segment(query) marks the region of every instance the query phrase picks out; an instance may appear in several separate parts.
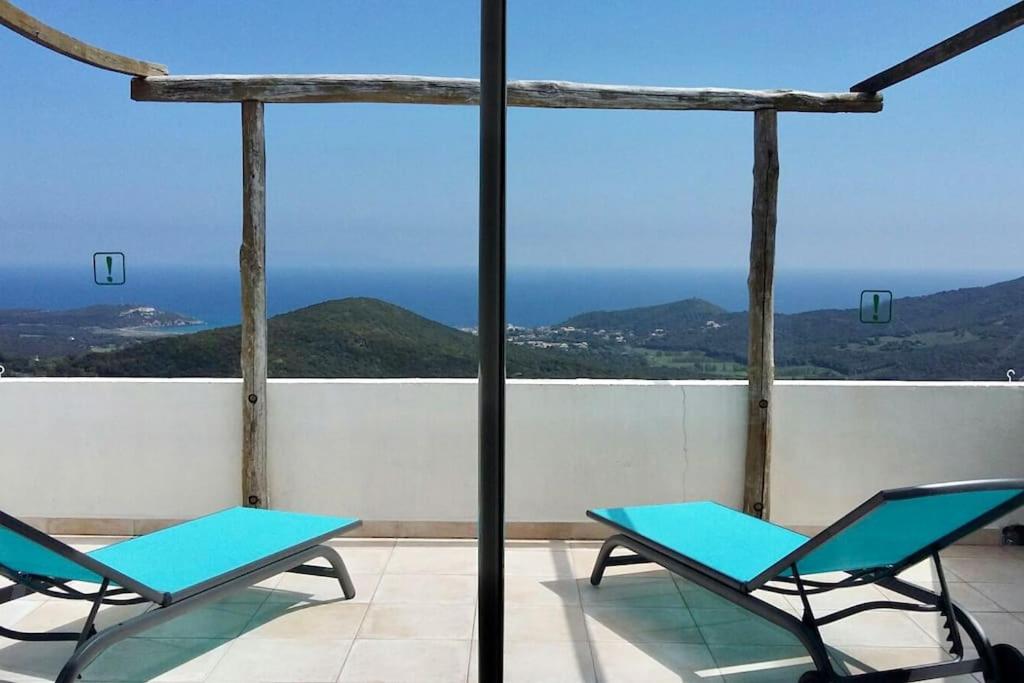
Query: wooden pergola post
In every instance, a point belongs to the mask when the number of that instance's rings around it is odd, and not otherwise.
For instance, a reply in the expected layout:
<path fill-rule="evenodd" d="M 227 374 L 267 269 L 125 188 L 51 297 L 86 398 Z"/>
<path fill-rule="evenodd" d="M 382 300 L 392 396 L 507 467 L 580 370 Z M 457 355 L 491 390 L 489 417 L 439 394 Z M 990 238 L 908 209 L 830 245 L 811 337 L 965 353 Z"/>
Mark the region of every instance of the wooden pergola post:
<path fill-rule="evenodd" d="M 242 119 L 242 179 L 243 201 L 242 240 L 239 256 L 241 283 L 241 351 L 240 358 L 243 381 L 242 491 L 244 505 L 265 508 L 269 506 L 267 467 L 267 415 L 266 398 L 267 376 L 267 333 L 265 255 L 266 200 L 265 187 L 266 167 L 264 121 L 264 103 L 248 100 L 241 103 Z"/>
<path fill-rule="evenodd" d="M 744 512 L 764 518 L 769 517 L 769 488 L 771 456 L 771 441 L 772 387 L 774 380 L 774 317 L 773 290 L 779 168 L 777 132 L 777 112 L 773 110 L 760 110 L 754 113 L 754 146 L 752 226 L 748 283 L 749 300 L 748 377 L 748 424 L 745 469 Z"/>

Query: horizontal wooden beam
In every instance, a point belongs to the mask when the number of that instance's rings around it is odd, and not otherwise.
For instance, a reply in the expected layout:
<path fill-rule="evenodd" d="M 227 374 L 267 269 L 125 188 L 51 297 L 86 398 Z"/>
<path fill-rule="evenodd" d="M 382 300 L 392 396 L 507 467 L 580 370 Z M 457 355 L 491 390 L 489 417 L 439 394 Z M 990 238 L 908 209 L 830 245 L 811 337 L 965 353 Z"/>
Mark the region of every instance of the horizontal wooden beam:
<path fill-rule="evenodd" d="M 76 60 L 98 68 L 135 76 L 154 76 L 168 74 L 167 66 L 138 60 L 117 54 L 92 46 L 47 25 L 23 11 L 6 0 L 0 0 L 0 24 L 49 49 Z"/>
<path fill-rule="evenodd" d="M 864 93 L 875 93 L 918 74 L 959 55 L 1009 31 L 1024 25 L 1024 1 L 1015 4 L 1002 11 L 911 57 L 851 87 L 851 92 Z"/>
<path fill-rule="evenodd" d="M 132 80 L 131 98 L 138 101 L 219 103 L 249 101 L 272 103 L 389 103 L 447 105 L 475 105 L 479 103 L 480 88 L 477 79 L 392 75 L 206 75 L 139 78 Z M 510 106 L 547 108 L 754 111 L 766 109 L 803 112 L 879 112 L 882 108 L 881 96 L 852 93 L 819 93 L 788 90 L 746 90 L 715 88 L 681 88 L 609 85 L 530 80 L 508 82 L 508 102 Z"/>

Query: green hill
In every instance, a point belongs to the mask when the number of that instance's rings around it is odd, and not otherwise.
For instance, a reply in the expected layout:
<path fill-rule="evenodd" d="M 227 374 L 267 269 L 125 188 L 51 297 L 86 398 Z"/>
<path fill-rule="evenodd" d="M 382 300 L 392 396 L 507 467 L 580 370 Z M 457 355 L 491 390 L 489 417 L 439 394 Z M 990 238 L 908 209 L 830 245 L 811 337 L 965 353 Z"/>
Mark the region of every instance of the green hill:
<path fill-rule="evenodd" d="M 475 377 L 477 373 L 477 337 L 432 321 L 399 307 L 376 299 L 352 298 L 325 302 L 274 317 L 268 323 L 268 369 L 270 377 Z M 240 327 L 234 326 L 138 343 L 116 351 L 89 353 L 58 363 L 51 372 L 58 375 L 87 376 L 182 377 L 239 377 Z M 613 372 L 600 361 L 555 350 L 510 347 L 508 359 L 509 377 L 609 377 Z"/>
<path fill-rule="evenodd" d="M 726 310 L 702 299 L 692 298 L 672 303 L 614 311 L 599 311 L 580 314 L 565 321 L 562 325 L 593 329 L 628 329 L 637 334 L 646 334 L 661 330 L 677 329 L 695 325 L 702 326 L 709 320 L 728 314 Z"/>
<path fill-rule="evenodd" d="M 1024 278 L 990 285 L 894 300 L 892 323 L 877 325 L 860 323 L 858 309 L 829 309 L 775 316 L 775 354 L 780 376 L 864 379 L 1001 380 L 1008 368 L 1024 364 Z M 624 335 L 627 351 L 641 351 L 649 361 L 670 364 L 671 358 L 697 356 L 704 362 L 731 364 L 733 375 L 741 375 L 747 352 L 747 312 L 727 312 L 706 302 L 692 299 L 658 306 L 578 315 L 562 323 L 596 335 L 600 332 Z"/>

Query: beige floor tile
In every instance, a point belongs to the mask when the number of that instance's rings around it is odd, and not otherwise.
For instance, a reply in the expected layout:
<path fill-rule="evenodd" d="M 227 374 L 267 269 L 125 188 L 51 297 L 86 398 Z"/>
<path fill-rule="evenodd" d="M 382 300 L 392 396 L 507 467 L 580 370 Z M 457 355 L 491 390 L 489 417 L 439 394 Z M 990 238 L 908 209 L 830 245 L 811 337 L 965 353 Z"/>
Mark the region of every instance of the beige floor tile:
<path fill-rule="evenodd" d="M 992 643 L 1007 643 L 1024 652 L 1024 613 L 983 613 L 975 615 L 985 633 Z"/>
<path fill-rule="evenodd" d="M 848 646 L 911 647 L 931 647 L 935 645 L 935 639 L 921 629 L 907 613 L 885 610 L 862 613 L 825 626 L 821 629 L 825 641 L 828 645 L 842 648 Z"/>
<path fill-rule="evenodd" d="M 787 631 L 743 609 L 733 608 L 690 608 L 690 614 L 708 645 L 734 645 L 738 644 L 757 645 L 798 645 L 798 640 Z"/>
<path fill-rule="evenodd" d="M 822 594 L 814 595 L 809 598 L 812 610 L 816 616 L 823 616 L 842 609 L 867 602 L 885 600 L 886 596 L 880 589 L 871 585 L 831 590 Z M 786 596 L 792 610 L 802 613 L 803 608 L 800 596 Z"/>
<path fill-rule="evenodd" d="M 1019 615 L 1003 612 L 977 612 L 972 615 L 977 619 L 986 635 L 992 643 L 1006 642 L 1024 651 L 1024 614 Z M 914 622 L 940 645 L 945 644 L 946 632 L 942 626 L 943 618 L 934 613 L 920 613 L 908 615 Z M 968 638 L 964 637 L 970 649 Z"/>
<path fill-rule="evenodd" d="M 611 683 L 663 683 L 720 682 L 721 678 L 714 672 L 716 665 L 710 651 L 705 645 L 670 643 L 633 643 L 622 641 L 600 641 L 591 643 L 597 677 L 599 681 Z"/>
<path fill-rule="evenodd" d="M 32 602 L 36 602 L 48 600 L 49 598 L 45 595 L 34 592 L 17 599 L 17 603 Z M 1 576 L 0 577 L 0 589 L 13 585 L 13 582 Z"/>
<path fill-rule="evenodd" d="M 453 575 L 458 574 L 475 575 L 477 570 L 477 552 L 475 548 L 464 546 L 446 546 L 438 544 L 431 544 L 423 546 L 400 545 L 395 548 L 387 564 L 385 574 L 438 574 Z"/>
<path fill-rule="evenodd" d="M 577 539 L 575 540 L 571 540 L 565 541 L 568 547 L 573 548 L 579 548 L 600 549 L 605 542 L 601 540 L 587 540 Z"/>
<path fill-rule="evenodd" d="M 962 607 L 971 612 L 1004 611 L 997 604 L 983 594 L 972 584 L 960 582 L 948 584 L 953 599 Z M 912 601 L 898 593 L 883 588 L 879 590 L 889 599 L 903 602 Z M 917 582 L 920 586 L 936 593 L 940 591 L 939 583 Z"/>
<path fill-rule="evenodd" d="M 505 544 L 506 550 L 517 549 L 536 549 L 559 550 L 569 550 L 573 542 L 569 540 L 559 539 L 520 539 L 506 539 Z"/>
<path fill-rule="evenodd" d="M 346 640 L 355 638 L 368 607 L 368 603 L 340 602 L 318 603 L 291 603 L 271 601 L 260 607 L 245 628 L 242 638 L 299 638 L 311 640 Z"/>
<path fill-rule="evenodd" d="M 391 555 L 393 546 L 380 547 L 376 546 L 359 546 L 343 547 L 331 546 L 338 552 L 348 571 L 352 574 L 379 574 L 383 572 Z M 330 562 L 324 558 L 316 558 L 308 563 L 315 566 L 330 567 Z"/>
<path fill-rule="evenodd" d="M 526 576 L 546 578 L 564 578 L 569 579 L 575 576 L 570 552 L 565 548 L 506 548 L 505 555 L 505 576 Z"/>
<path fill-rule="evenodd" d="M 469 604 L 464 605 L 372 604 L 367 612 L 358 633 L 359 639 L 415 639 L 466 640 L 471 638 L 474 625 L 474 607 Z"/>
<path fill-rule="evenodd" d="M 1017 549 L 996 545 L 977 545 L 955 544 L 941 551 L 943 560 L 954 557 L 963 558 L 1003 558 L 1007 557 L 1012 558 L 1016 557 L 1024 561 L 1024 553 Z"/>
<path fill-rule="evenodd" d="M 281 601 L 297 603 L 311 601 L 333 602 L 344 599 L 340 585 L 335 578 L 287 573 L 281 576 L 280 581 L 272 592 L 267 596 L 267 601 Z M 350 601 L 355 602 L 370 602 L 379 583 L 381 574 L 361 574 L 350 573 L 357 595 Z"/>
<path fill-rule="evenodd" d="M 998 605 L 1001 609 L 1011 612 L 1024 612 L 1024 584 L 1016 583 L 974 583 L 969 585 Z"/>
<path fill-rule="evenodd" d="M 589 638 L 594 641 L 611 640 L 625 640 L 631 642 L 651 642 L 704 643 L 703 638 L 688 610 L 680 608 L 658 608 L 588 605 L 584 610 L 584 614 Z"/>
<path fill-rule="evenodd" d="M 815 668 L 811 659 L 803 648 L 798 646 L 714 645 L 709 647 L 715 660 L 717 671 L 727 683 L 795 683 L 802 674 Z"/>
<path fill-rule="evenodd" d="M 590 645 L 584 641 L 564 642 L 508 642 L 504 648 L 504 683 L 595 683 L 596 679 Z M 474 642 L 473 655 L 470 665 L 469 682 L 475 683 L 479 682 L 478 669 L 478 644 Z"/>
<path fill-rule="evenodd" d="M 435 547 L 454 548 L 476 548 L 476 539 L 409 539 L 395 539 L 394 547 L 405 546 L 413 548 L 431 548 Z"/>
<path fill-rule="evenodd" d="M 352 644 L 350 640 L 316 640 L 244 638 L 233 641 L 208 678 L 209 683 L 331 683 L 336 680 Z"/>
<path fill-rule="evenodd" d="M 374 601 L 381 604 L 392 603 L 421 604 L 474 604 L 476 599 L 477 581 L 476 577 L 463 575 L 416 575 L 384 574 L 381 579 Z"/>
<path fill-rule="evenodd" d="M 945 619 L 936 613 L 912 613 L 908 612 L 907 617 L 913 622 L 934 641 L 932 645 L 946 643 L 946 632 L 942 625 Z"/>
<path fill-rule="evenodd" d="M 930 560 L 925 560 L 907 568 L 898 575 L 899 578 L 911 583 L 919 585 L 938 583 L 938 576 L 935 570 L 934 563 Z M 943 559 L 943 567 L 947 582 L 957 582 L 961 580 L 959 576 L 949 568 L 948 560 Z"/>
<path fill-rule="evenodd" d="M 654 578 L 668 576 L 668 571 L 656 564 L 647 563 L 634 565 L 609 566 L 605 568 L 604 576 L 616 576 L 631 575 Z M 599 554 L 599 546 L 595 548 L 587 548 L 571 547 L 570 551 L 574 567 L 575 575 L 579 578 L 585 578 L 590 576 Z M 612 556 L 628 555 L 628 552 L 615 552 Z"/>
<path fill-rule="evenodd" d="M 0 604 L 0 624 L 9 627 L 21 620 L 38 607 L 39 607 L 42 601 L 29 600 L 22 598 L 8 603 Z M 575 584 L 573 588 L 575 591 Z"/>
<path fill-rule="evenodd" d="M 97 549 L 118 543 L 129 539 L 131 537 L 115 536 L 59 536 L 57 539 L 81 552 L 87 553 Z"/>
<path fill-rule="evenodd" d="M 74 650 L 74 643 L 58 642 L 28 642 L 16 641 L 0 638 L 0 681 L 18 681 L 53 681 Z"/>
<path fill-rule="evenodd" d="M 843 649 L 843 664 L 850 673 L 859 673 L 948 661 L 950 658 L 947 652 L 940 647 L 926 648 L 905 648 L 883 647 L 872 648 L 858 647 L 848 647 Z M 953 676 L 934 680 L 949 683 L 969 683 L 975 680 L 971 675 Z"/>
<path fill-rule="evenodd" d="M 504 611 L 505 615 L 505 641 L 587 641 L 587 630 L 584 624 L 582 609 L 576 605 L 566 605 L 564 606 L 506 606 Z"/>
<path fill-rule="evenodd" d="M 580 600 L 579 591 L 576 581 L 572 579 L 556 579 L 532 577 L 508 576 L 505 580 L 505 604 L 510 605 L 522 605 L 579 604 Z"/>
<path fill-rule="evenodd" d="M 327 545 L 340 549 L 352 547 L 377 548 L 392 548 L 398 543 L 397 539 L 391 538 L 369 537 L 341 537 L 327 541 Z"/>
<path fill-rule="evenodd" d="M 223 639 L 234 638 L 242 634 L 259 608 L 259 605 L 250 603 L 218 603 L 196 609 L 146 631 L 145 636 L 155 638 L 184 638 Z"/>
<path fill-rule="evenodd" d="M 962 558 L 952 557 L 945 560 L 942 565 L 962 580 L 973 583 L 983 582 L 1002 583 L 1014 583 L 1024 585 L 1024 563 L 1008 556 L 1004 558 Z"/>
<path fill-rule="evenodd" d="M 796 609 L 790 601 L 788 596 L 764 590 L 756 590 L 751 594 L 756 598 L 768 604 L 779 608 L 789 612 L 797 611 L 802 613 L 802 605 Z M 684 602 L 686 598 L 686 594 L 684 592 Z"/>
<path fill-rule="evenodd" d="M 727 599 L 683 579 L 675 581 L 682 595 L 684 601 L 689 608 L 706 609 L 720 608 L 723 609 L 735 607 L 735 604 Z M 784 606 L 791 607 L 787 602 Z"/>
<path fill-rule="evenodd" d="M 198 683 L 205 680 L 227 651 L 230 641 L 222 639 L 202 639 L 196 638 L 176 639 L 131 638 L 115 645 L 101 655 L 83 674 L 83 681 L 153 681 L 181 683 Z"/>
<path fill-rule="evenodd" d="M 467 640 L 434 641 L 422 640 L 374 640 L 360 639 L 355 642 L 338 679 L 340 683 L 463 683 L 468 677 L 471 641 Z"/>
<path fill-rule="evenodd" d="M 658 607 L 683 607 L 683 597 L 671 578 L 640 578 L 629 576 L 612 576 L 604 578 L 599 586 L 592 586 L 588 579 L 576 579 L 583 604 L 593 604 Z"/>
<path fill-rule="evenodd" d="M 266 601 L 280 582 L 282 577 L 278 575 L 254 585 L 241 590 L 231 592 L 223 597 L 219 602 L 228 604 L 235 603 L 250 603 L 259 605 Z"/>
<path fill-rule="evenodd" d="M 48 600 L 38 604 L 38 607 L 13 623 L 7 622 L 13 628 L 27 632 L 70 631 L 81 632 L 91 605 L 83 601 Z M 146 605 L 132 605 L 130 606 L 105 606 L 100 609 L 95 622 L 98 629 L 102 629 L 134 617 L 147 609 Z"/>

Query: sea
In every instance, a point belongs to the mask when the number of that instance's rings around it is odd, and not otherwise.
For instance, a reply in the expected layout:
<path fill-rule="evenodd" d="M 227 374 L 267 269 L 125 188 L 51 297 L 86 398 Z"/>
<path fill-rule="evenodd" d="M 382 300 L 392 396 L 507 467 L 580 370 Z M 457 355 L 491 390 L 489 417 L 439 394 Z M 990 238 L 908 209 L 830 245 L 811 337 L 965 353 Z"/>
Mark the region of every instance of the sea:
<path fill-rule="evenodd" d="M 97 304 L 148 305 L 198 318 L 204 324 L 179 330 L 187 332 L 239 323 L 240 290 L 238 272 L 232 268 L 200 268 L 128 265 L 124 286 L 95 285 L 91 262 L 84 267 L 20 266 L 0 267 L 0 308 L 68 309 Z M 746 272 L 742 270 L 648 269 L 509 269 L 507 291 L 507 321 L 517 326 L 532 327 L 555 324 L 581 312 L 648 306 L 697 296 L 731 311 L 747 310 Z M 270 267 L 267 274 L 269 315 L 276 315 L 332 299 L 351 297 L 374 297 L 402 306 L 430 319 L 458 328 L 475 327 L 477 317 L 476 272 L 470 269 L 398 269 L 382 270 Z M 857 309 L 862 290 L 890 290 L 896 298 L 991 284 L 1020 277 L 1022 273 L 990 270 L 966 271 L 878 271 L 802 270 L 777 267 L 775 284 L 776 312 L 789 313 L 828 308 Z"/>

